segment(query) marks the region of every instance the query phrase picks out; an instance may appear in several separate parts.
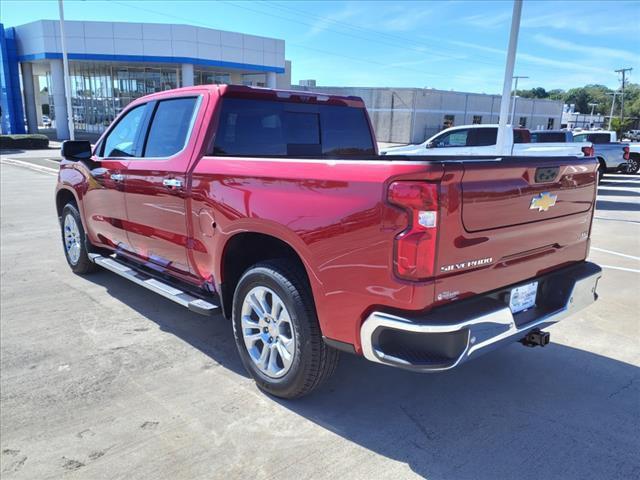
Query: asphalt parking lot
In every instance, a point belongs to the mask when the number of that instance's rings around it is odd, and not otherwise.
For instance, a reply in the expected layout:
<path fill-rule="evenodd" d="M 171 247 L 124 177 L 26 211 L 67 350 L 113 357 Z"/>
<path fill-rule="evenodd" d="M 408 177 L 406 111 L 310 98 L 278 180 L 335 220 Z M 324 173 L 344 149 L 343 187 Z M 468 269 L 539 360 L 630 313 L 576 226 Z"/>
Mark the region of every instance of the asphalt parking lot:
<path fill-rule="evenodd" d="M 590 258 L 604 267 L 597 304 L 551 328 L 551 346 L 531 350 L 516 344 L 445 373 L 421 375 L 372 364 L 344 354 L 335 377 L 318 393 L 297 401 L 280 401 L 260 393 L 244 372 L 235 351 L 230 324 L 219 317 L 211 319 L 193 314 L 106 271 L 82 278 L 71 273 L 62 254 L 53 200 L 55 151 L 2 154 L 1 181 L 0 466 L 3 479 L 64 478 L 92 479 L 301 478 L 562 479 L 640 479 L 640 182 L 640 176 L 607 175 L 599 190 Z"/>

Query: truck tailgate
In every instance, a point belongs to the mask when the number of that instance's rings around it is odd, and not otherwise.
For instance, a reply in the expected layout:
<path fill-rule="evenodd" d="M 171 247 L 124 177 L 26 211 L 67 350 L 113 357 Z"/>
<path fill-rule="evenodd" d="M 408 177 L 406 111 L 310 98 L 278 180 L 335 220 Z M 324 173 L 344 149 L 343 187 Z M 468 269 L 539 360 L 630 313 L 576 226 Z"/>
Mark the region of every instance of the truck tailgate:
<path fill-rule="evenodd" d="M 549 219 L 587 211 L 591 208 L 594 201 L 595 178 L 593 168 L 595 164 L 593 159 L 569 157 L 545 158 L 520 158 L 500 161 L 499 166 L 474 163 L 465 163 L 462 181 L 462 217 L 465 230 L 472 232 L 545 221 Z"/>
<path fill-rule="evenodd" d="M 596 175 L 597 161 L 593 158 L 559 157 L 552 158 L 508 157 L 498 161 L 472 160 L 446 164 L 440 195 L 441 200 L 439 241 L 436 258 L 435 305 L 512 285 L 585 259 L 588 252 L 589 237 L 596 191 Z"/>

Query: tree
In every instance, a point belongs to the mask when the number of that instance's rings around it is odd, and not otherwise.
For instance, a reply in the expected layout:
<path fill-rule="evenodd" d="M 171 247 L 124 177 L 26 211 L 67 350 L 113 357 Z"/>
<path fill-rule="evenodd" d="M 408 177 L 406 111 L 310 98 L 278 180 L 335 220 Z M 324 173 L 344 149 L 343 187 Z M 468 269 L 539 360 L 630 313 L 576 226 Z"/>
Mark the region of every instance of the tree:
<path fill-rule="evenodd" d="M 623 124 L 620 118 L 613 118 L 611 122 L 611 129 L 617 132 L 617 138 L 622 138 L 622 134 L 630 129 L 633 123 L 632 119 L 624 117 L 626 118 Z"/>

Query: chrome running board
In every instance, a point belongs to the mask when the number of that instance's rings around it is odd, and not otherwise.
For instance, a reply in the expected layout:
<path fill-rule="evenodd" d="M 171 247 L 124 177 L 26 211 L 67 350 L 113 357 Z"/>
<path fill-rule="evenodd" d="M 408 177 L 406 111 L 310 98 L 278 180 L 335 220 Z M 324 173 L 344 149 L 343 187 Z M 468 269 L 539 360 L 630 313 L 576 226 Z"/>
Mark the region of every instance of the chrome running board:
<path fill-rule="evenodd" d="M 158 280 L 119 261 L 112 257 L 107 257 L 97 254 L 90 253 L 89 257 L 92 262 L 118 275 L 160 295 L 196 313 L 209 316 L 217 313 L 219 306 L 215 304 L 192 295 L 180 289 Z"/>

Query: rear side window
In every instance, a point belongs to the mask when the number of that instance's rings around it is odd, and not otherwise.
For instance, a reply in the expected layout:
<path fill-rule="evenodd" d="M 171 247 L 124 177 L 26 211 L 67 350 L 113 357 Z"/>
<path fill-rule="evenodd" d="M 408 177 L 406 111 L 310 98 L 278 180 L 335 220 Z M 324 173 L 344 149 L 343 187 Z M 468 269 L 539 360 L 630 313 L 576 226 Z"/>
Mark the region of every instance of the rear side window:
<path fill-rule="evenodd" d="M 610 134 L 606 133 L 592 133 L 587 136 L 589 142 L 593 143 L 594 144 L 602 144 L 609 143 L 611 138 Z"/>
<path fill-rule="evenodd" d="M 144 157 L 168 157 L 177 153 L 183 149 L 186 143 L 189 130 L 191 125 L 197 99 L 193 97 L 187 98 L 178 98 L 159 101 L 157 105 L 153 116 L 145 146 Z"/>
<path fill-rule="evenodd" d="M 531 132 L 531 139 L 533 143 L 548 143 L 565 142 L 567 141 L 565 132 Z"/>
<path fill-rule="evenodd" d="M 497 141 L 497 128 L 477 128 L 472 130 L 467 142 L 467 146 L 487 146 L 496 145 Z"/>
<path fill-rule="evenodd" d="M 222 108 L 213 150 L 214 155 L 247 156 L 334 156 L 373 155 L 375 151 L 364 109 L 342 106 L 309 104 L 245 99 L 227 98 L 222 101 Z"/>

